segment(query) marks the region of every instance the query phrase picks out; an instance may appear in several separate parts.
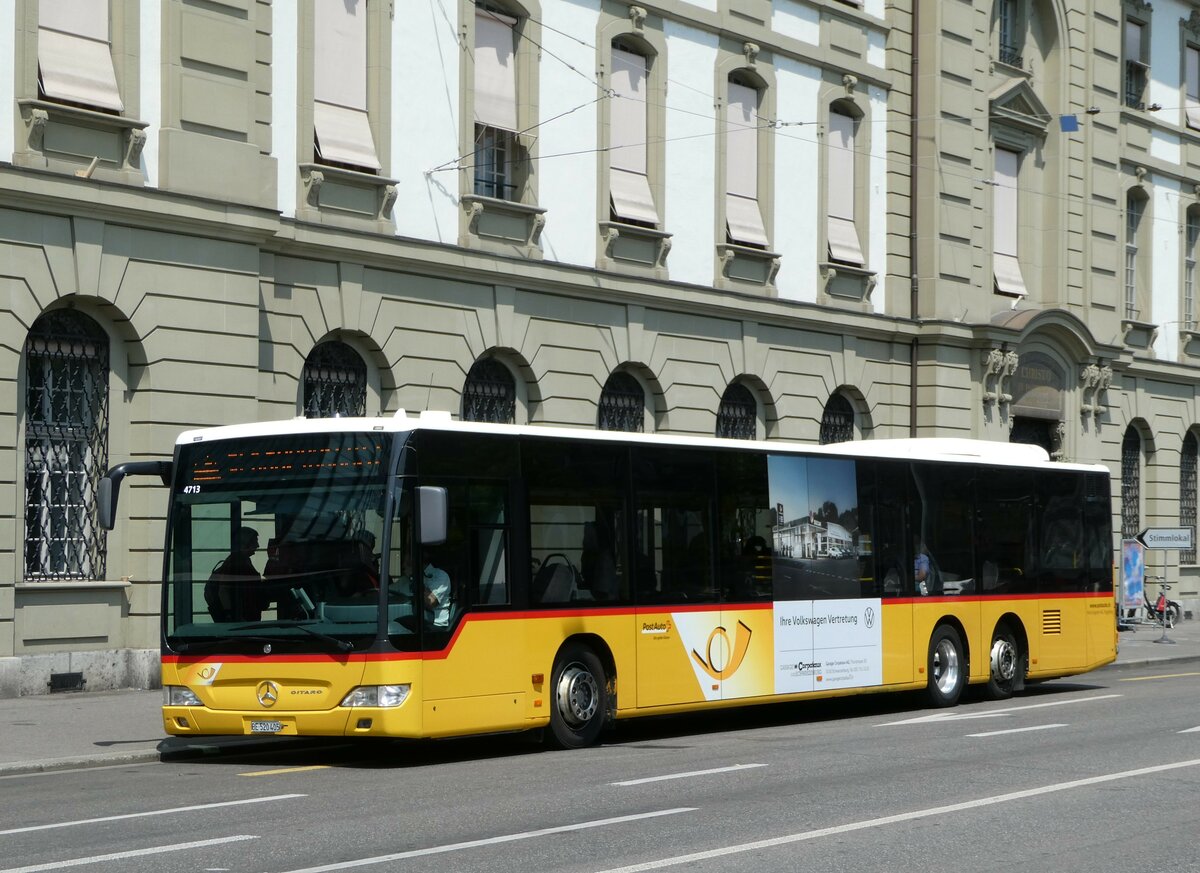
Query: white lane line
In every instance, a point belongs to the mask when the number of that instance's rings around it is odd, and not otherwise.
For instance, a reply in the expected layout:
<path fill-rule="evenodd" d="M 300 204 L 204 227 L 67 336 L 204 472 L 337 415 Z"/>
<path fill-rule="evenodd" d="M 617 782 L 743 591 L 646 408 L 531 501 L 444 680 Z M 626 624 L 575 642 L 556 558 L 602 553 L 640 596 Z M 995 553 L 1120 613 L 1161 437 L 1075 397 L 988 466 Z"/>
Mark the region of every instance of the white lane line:
<path fill-rule="evenodd" d="M 1041 708 L 1093 702 L 1123 697 L 1119 694 L 1107 694 L 1083 698 L 1075 698 L 989 710 L 985 712 L 944 712 L 893 722 L 883 723 L 879 726 L 892 726 L 968 720 L 1015 714 Z"/>
<path fill-rule="evenodd" d="M 973 738 L 979 738 L 1034 731 L 1053 729 L 1067 726 L 1066 724 L 1060 723 L 1053 723 L 1041 725 L 978 733 L 968 734 L 965 736 Z"/>
<path fill-rule="evenodd" d="M 202 810 L 307 797 L 307 794 L 284 794 L 280 795 L 220 802 L 109 816 L 0 830 L 0 836 L 105 822 Z"/>
<path fill-rule="evenodd" d="M 1199 726 L 1183 730 L 1178 732 L 1183 733 L 1200 732 L 1200 726 Z"/>
<path fill-rule="evenodd" d="M 1200 758 L 1184 761 L 1113 773 L 993 796 L 951 805 L 920 810 L 735 845 L 606 870 L 597 873 L 639 873 L 796 843 L 831 836 L 998 804 L 1147 775 L 1200 766 Z"/>
<path fill-rule="evenodd" d="M 655 782 L 732 772 L 748 769 L 765 767 L 765 764 L 757 763 L 741 764 L 697 771 L 692 771 L 609 783 L 614 786 L 632 786 Z"/>
<path fill-rule="evenodd" d="M 38 873 L 66 868 L 178 851 L 184 851 L 192 849 L 256 839 L 257 835 L 236 835 L 227 837 L 196 841 L 86 857 L 0 870 L 0 873 Z"/>
<path fill-rule="evenodd" d="M 292 870 L 285 873 L 324 873 L 391 862 L 405 859 L 446 853 L 498 844 L 531 839 L 543 836 L 582 830 L 696 811 L 696 808 L 674 808 L 646 813 L 616 817 L 505 835 L 385 855 L 364 858 Z"/>

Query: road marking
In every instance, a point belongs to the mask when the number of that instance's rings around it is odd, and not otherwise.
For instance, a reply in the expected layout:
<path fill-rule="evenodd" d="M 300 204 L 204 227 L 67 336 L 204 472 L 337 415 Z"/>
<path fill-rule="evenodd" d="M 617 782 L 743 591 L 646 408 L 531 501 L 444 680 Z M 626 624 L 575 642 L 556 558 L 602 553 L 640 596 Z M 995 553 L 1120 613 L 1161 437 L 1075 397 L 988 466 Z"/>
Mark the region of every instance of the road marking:
<path fill-rule="evenodd" d="M 259 771 L 239 773 L 238 776 L 249 777 L 270 776 L 324 769 L 329 769 L 330 765 L 310 765 L 290 768 L 281 768 L 263 771 Z"/>
<path fill-rule="evenodd" d="M 979 738 L 1001 735 L 1066 727 L 1066 724 L 1056 723 L 1041 725 L 1002 730 L 969 734 L 965 735 L 968 737 Z"/>
<path fill-rule="evenodd" d="M 548 835 L 564 833 L 696 811 L 691 807 L 669 809 L 591 821 L 450 844 L 428 848 L 292 870 L 285 873 L 325 873 L 417 857 L 447 853 L 462 850 L 530 839 Z"/>
<path fill-rule="evenodd" d="M 1125 682 L 1132 682 L 1152 680 L 1182 678 L 1189 677 L 1200 676 L 1200 672 L 1185 672 L 1187 673 L 1166 674 L 1151 676 L 1122 678 L 1120 681 Z"/>
<path fill-rule="evenodd" d="M 1004 716 L 1041 708 L 1092 702 L 1122 697 L 1120 694 L 1108 694 L 1082 698 L 1076 698 L 1002 708 L 979 713 L 963 713 L 943 712 L 899 721 L 884 723 L 879 726 L 892 726 L 918 724 L 927 724 L 933 722 L 959 721 Z"/>
<path fill-rule="evenodd" d="M 211 803 L 109 816 L 0 830 L 0 836 L 66 827 L 137 818 L 243 805 L 306 797 L 306 794 L 285 794 L 272 796 Z"/>
<path fill-rule="evenodd" d="M 53 862 L 0 870 L 0 873 L 38 873 L 66 868 L 165 853 L 257 839 L 257 835 L 236 835 L 232 836 L 121 852 Z"/>
<path fill-rule="evenodd" d="M 1200 766 L 1200 758 L 1119 772 L 988 797 L 956 804 L 931 808 L 824 828 L 642 863 L 606 870 L 598 873 L 639 873 L 796 843 L 836 835 L 978 808 L 1136 777 Z"/>
<path fill-rule="evenodd" d="M 611 785 L 624 787 L 644 784 L 648 783 L 724 773 L 763 767 L 767 765 L 758 763 L 740 764 L 730 766 L 697 771 L 692 771 L 610 783 Z"/>
<path fill-rule="evenodd" d="M 1180 731 L 1180 733 L 1200 732 L 1200 726 L 1191 728 Z"/>

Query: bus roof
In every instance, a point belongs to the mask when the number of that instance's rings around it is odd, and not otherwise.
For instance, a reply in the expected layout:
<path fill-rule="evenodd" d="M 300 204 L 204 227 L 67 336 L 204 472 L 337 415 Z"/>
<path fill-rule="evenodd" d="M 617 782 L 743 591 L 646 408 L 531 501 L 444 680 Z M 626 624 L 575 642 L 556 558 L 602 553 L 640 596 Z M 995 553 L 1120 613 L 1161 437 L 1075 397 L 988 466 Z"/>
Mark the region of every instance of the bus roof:
<path fill-rule="evenodd" d="M 185 431 L 176 439 L 179 446 L 211 441 L 277 435 L 357 431 L 362 432 L 405 432 L 419 429 L 466 433 L 518 435 L 668 446 L 797 452 L 838 456 L 950 462 L 971 462 L 1005 466 L 1040 467 L 1109 473 L 1105 465 L 1052 462 L 1044 448 L 1033 445 L 951 437 L 874 439 L 820 445 L 778 440 L 760 441 L 656 433 L 650 434 L 540 425 L 512 425 L 454 420 L 448 411 L 430 410 L 411 415 L 403 409 L 390 416 L 326 418 L 304 418 L 226 425 Z"/>

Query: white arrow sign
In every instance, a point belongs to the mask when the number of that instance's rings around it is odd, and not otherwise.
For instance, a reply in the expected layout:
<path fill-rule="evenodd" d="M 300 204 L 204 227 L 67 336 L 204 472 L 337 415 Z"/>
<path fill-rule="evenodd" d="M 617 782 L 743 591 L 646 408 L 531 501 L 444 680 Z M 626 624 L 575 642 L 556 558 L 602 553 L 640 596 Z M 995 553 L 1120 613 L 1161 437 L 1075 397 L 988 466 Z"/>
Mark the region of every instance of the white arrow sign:
<path fill-rule="evenodd" d="M 1193 529 L 1189 527 L 1179 527 L 1175 528 L 1146 528 L 1138 534 L 1136 539 L 1149 549 L 1170 549 L 1189 550 L 1193 548 Z"/>

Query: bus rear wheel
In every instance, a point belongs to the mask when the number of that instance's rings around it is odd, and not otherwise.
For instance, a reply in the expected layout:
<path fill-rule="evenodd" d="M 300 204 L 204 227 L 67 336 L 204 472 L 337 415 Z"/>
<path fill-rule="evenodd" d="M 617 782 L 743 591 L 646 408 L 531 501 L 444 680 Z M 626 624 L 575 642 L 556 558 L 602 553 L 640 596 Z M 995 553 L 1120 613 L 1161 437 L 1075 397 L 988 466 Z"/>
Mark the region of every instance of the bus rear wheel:
<path fill-rule="evenodd" d="M 606 677 L 600 660 L 590 648 L 579 644 L 571 644 L 563 649 L 556 660 L 552 676 L 551 691 L 552 695 L 550 724 L 553 743 L 562 748 L 569 749 L 586 747 L 596 742 L 602 730 L 608 709 L 608 694 Z"/>
<path fill-rule="evenodd" d="M 987 697 L 994 700 L 1005 700 L 1011 698 L 1017 685 L 1023 658 L 1015 636 L 1006 624 L 999 624 L 994 632 L 989 653 L 989 679 L 986 690 Z"/>
<path fill-rule="evenodd" d="M 930 639 L 927 663 L 928 676 L 927 695 L 931 704 L 936 707 L 951 707 L 957 704 L 966 685 L 967 673 L 962 640 L 956 629 L 948 625 L 938 625 Z"/>

